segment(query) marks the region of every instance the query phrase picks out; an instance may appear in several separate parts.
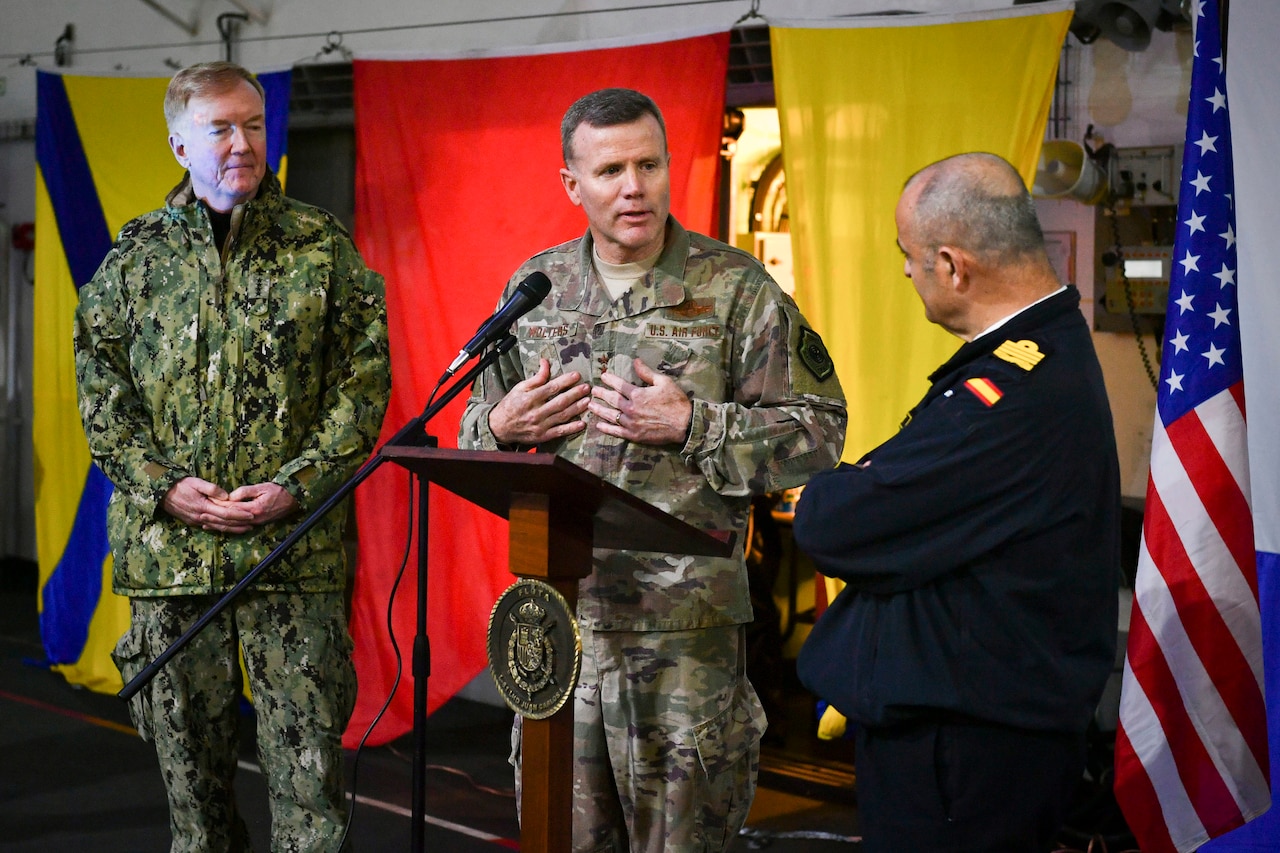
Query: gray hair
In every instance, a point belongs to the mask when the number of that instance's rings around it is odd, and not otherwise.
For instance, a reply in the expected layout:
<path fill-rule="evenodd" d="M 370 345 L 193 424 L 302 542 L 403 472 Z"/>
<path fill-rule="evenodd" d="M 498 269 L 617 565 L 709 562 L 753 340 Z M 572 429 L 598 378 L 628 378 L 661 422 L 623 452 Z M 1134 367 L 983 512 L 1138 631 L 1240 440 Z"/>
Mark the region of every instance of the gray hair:
<path fill-rule="evenodd" d="M 578 99 L 566 112 L 561 124 L 562 152 L 566 166 L 570 163 L 573 154 L 572 143 L 577 128 L 584 123 L 592 127 L 608 127 L 632 123 L 649 114 L 657 121 L 662 134 L 664 150 L 667 142 L 665 122 L 659 109 L 652 99 L 640 92 L 624 88 L 608 88 L 593 92 Z"/>
<path fill-rule="evenodd" d="M 249 82 L 263 100 L 265 107 L 265 92 L 261 84 L 251 72 L 237 64 L 223 61 L 215 61 L 192 65 L 177 72 L 171 80 L 167 88 L 164 101 L 164 112 L 167 125 L 171 131 L 185 112 L 191 98 L 224 93 L 234 88 L 241 81 Z"/>
<path fill-rule="evenodd" d="M 918 237 L 933 254 L 940 245 L 952 245 L 967 250 L 986 263 L 1011 263 L 1044 251 L 1044 238 L 1033 200 L 1018 172 L 1005 158 L 985 152 L 973 152 L 944 159 L 921 170 L 908 179 L 906 187 L 923 181 L 914 209 L 914 222 Z"/>

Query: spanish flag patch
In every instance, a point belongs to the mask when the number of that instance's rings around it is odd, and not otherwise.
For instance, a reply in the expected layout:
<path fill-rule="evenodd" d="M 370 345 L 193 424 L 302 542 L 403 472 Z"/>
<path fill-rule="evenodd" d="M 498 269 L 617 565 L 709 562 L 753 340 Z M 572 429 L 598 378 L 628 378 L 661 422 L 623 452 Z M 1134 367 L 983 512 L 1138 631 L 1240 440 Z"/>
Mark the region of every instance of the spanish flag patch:
<path fill-rule="evenodd" d="M 988 408 L 994 405 L 1003 397 L 1003 393 L 991 380 L 984 378 L 971 378 L 964 383 L 965 387 L 983 402 Z"/>

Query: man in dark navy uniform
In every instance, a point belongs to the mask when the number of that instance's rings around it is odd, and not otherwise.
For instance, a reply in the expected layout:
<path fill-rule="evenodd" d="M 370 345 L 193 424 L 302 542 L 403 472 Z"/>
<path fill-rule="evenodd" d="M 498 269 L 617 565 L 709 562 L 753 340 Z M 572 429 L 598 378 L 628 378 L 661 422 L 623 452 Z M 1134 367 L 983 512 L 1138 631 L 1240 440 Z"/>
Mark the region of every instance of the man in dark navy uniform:
<path fill-rule="evenodd" d="M 1049 851 L 1084 765 L 1084 733 L 1115 661 L 1120 501 L 1115 436 L 1101 372 L 1075 288 L 1060 284 L 1047 257 L 1034 205 L 1016 169 L 995 155 L 972 153 L 933 163 L 908 180 L 895 213 L 899 247 L 928 319 L 966 341 L 930 378 L 931 386 L 897 435 L 858 461 L 815 476 L 806 487 L 795 516 L 794 537 L 823 573 L 848 583 L 819 622 L 800 656 L 801 679 L 856 724 L 857 791 L 865 851 L 1029 851 Z"/>

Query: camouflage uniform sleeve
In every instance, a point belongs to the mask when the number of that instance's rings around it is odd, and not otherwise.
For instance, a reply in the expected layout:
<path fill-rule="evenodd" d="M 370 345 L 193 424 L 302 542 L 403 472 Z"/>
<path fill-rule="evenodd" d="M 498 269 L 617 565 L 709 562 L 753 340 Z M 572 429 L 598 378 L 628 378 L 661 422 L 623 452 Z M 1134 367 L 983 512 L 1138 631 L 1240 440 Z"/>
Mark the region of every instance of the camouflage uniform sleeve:
<path fill-rule="evenodd" d="M 382 276 L 368 268 L 345 232 L 334 234 L 333 298 L 328 316 L 330 349 L 326 357 L 324 398 L 308 440 L 297 457 L 284 464 L 272 480 L 289 491 L 304 509 L 312 509 L 345 482 L 367 458 L 376 443 L 389 398 L 391 381 L 384 287 Z"/>
<path fill-rule="evenodd" d="M 491 398 L 490 390 L 497 384 L 490 375 L 491 371 L 485 371 L 475 382 L 460 424 L 458 439 L 458 449 L 493 450 L 512 449 L 504 445 L 500 445 L 489 427 L 488 416 L 493 407 L 505 392 L 501 392 Z"/>
<path fill-rule="evenodd" d="M 155 442 L 149 416 L 134 383 L 130 367 L 129 338 L 126 330 L 125 293 L 119 269 L 124 257 L 120 244 L 110 251 L 91 281 L 81 288 L 75 316 L 74 353 L 80 413 L 91 456 L 117 489 L 148 516 L 154 515 L 169 488 L 190 474 L 174 463 Z"/>
<path fill-rule="evenodd" d="M 473 384 L 470 396 L 459 425 L 458 448 L 466 450 L 510 450 L 515 448 L 500 444 L 492 433 L 489 424 L 489 414 L 494 406 L 506 395 L 513 386 L 524 379 L 518 348 L 514 348 L 501 356 L 494 366 L 482 372 Z M 517 273 L 507 285 L 498 303 L 499 307 L 505 303 L 517 280 L 523 280 Z"/>
<path fill-rule="evenodd" d="M 843 448 L 847 416 L 844 394 L 822 341 L 793 302 L 771 279 L 761 272 L 761 280 L 750 285 L 730 325 L 735 337 L 730 375 L 731 400 L 720 402 L 694 398 L 691 426 L 680 456 L 701 470 L 712 487 L 722 495 L 740 496 L 780 490 L 804 484 L 812 474 L 837 465 Z"/>

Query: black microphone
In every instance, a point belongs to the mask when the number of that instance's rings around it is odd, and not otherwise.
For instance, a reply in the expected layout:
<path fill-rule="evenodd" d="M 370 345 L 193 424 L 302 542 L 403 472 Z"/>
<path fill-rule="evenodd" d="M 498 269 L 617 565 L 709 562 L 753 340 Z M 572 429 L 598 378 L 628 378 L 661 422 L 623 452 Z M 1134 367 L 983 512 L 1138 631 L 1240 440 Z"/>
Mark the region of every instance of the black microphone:
<path fill-rule="evenodd" d="M 449 366 L 441 380 L 452 376 L 456 370 L 492 343 L 506 334 L 511 324 L 545 299 L 549 293 L 552 285 L 548 277 L 540 271 L 535 271 L 524 279 L 504 305 L 481 325 L 476 333 Z"/>

